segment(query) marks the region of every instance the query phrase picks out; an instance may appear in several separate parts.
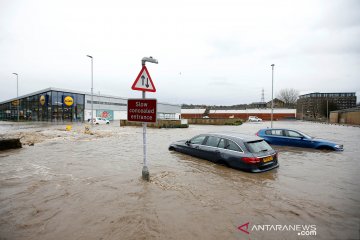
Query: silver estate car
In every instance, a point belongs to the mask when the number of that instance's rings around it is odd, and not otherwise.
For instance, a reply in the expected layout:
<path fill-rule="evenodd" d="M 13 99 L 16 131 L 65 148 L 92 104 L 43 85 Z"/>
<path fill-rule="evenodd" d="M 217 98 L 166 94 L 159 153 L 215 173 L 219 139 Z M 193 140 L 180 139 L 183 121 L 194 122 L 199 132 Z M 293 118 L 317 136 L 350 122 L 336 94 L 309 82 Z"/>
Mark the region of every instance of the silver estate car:
<path fill-rule="evenodd" d="M 278 153 L 269 146 L 262 138 L 255 136 L 239 134 L 240 133 L 227 133 L 216 133 L 202 134 L 194 137 L 189 140 L 184 140 L 175 142 L 170 145 L 168 149 L 211 161 L 215 163 L 223 164 L 232 168 L 238 169 L 250 172 L 264 172 L 278 167 Z"/>

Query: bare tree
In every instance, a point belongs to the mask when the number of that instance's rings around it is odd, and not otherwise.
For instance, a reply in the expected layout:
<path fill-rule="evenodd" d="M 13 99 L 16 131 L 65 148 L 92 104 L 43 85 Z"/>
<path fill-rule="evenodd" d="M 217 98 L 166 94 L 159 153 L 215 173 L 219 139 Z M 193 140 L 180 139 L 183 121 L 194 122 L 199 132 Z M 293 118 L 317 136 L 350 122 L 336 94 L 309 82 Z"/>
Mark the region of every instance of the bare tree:
<path fill-rule="evenodd" d="M 291 88 L 287 89 L 283 89 L 278 93 L 277 98 L 283 101 L 284 102 L 286 107 L 294 107 L 297 101 L 299 95 L 299 91 Z"/>

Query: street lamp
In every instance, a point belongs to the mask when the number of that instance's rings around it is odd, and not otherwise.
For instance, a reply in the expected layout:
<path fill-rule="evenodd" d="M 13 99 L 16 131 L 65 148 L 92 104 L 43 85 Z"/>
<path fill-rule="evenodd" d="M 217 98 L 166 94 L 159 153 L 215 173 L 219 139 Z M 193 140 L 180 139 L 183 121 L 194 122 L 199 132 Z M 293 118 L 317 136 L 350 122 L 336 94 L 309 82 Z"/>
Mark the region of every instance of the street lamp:
<path fill-rule="evenodd" d="M 12 74 L 16 75 L 17 83 L 17 120 L 19 123 L 19 108 L 20 102 L 18 98 L 19 97 L 18 92 L 18 73 L 14 73 Z"/>
<path fill-rule="evenodd" d="M 274 79 L 273 81 L 274 75 L 274 68 L 275 64 L 273 64 L 271 65 L 272 69 L 272 93 L 271 108 L 271 129 L 273 126 L 273 109 L 274 105 L 273 100 L 273 92 L 274 86 L 273 88 L 274 83 Z"/>
<path fill-rule="evenodd" d="M 93 57 L 89 55 L 85 55 L 90 58 L 91 58 L 91 124 L 93 127 L 94 122 L 93 115 Z"/>

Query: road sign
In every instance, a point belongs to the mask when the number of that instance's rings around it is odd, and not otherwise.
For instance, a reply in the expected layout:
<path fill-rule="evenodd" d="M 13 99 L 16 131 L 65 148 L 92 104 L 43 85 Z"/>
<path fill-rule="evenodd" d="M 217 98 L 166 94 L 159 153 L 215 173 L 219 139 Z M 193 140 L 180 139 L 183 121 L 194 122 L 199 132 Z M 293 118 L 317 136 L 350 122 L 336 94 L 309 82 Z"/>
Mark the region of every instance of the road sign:
<path fill-rule="evenodd" d="M 133 84 L 132 87 L 133 90 L 147 91 L 150 92 L 156 92 L 156 90 L 155 86 L 145 65 L 144 65 L 141 70 Z"/>
<path fill-rule="evenodd" d="M 154 123 L 156 122 L 157 110 L 157 100 L 155 99 L 128 99 L 127 106 L 127 120 L 133 122 L 149 122 Z"/>

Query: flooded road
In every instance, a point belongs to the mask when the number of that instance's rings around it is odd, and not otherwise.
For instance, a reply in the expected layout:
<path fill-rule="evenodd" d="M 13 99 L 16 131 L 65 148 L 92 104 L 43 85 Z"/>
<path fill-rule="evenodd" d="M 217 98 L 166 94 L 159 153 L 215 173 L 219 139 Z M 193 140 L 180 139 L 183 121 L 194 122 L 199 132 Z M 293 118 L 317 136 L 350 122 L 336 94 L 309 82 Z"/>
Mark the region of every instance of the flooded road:
<path fill-rule="evenodd" d="M 116 124 L 96 127 L 95 135 L 83 135 L 83 125 L 74 125 L 72 132 L 64 132 L 64 126 L 21 126 L 5 124 L 0 125 L 0 134 L 25 136 L 24 140 L 34 137 L 35 146 L 25 146 L 21 149 L 0 152 L 0 239 L 278 239 L 359 239 L 360 209 L 360 150 L 359 146 L 360 128 L 301 122 L 275 122 L 274 126 L 298 129 L 310 135 L 335 141 L 344 144 L 345 152 L 327 152 L 301 148 L 273 147 L 279 151 L 279 168 L 268 172 L 257 174 L 246 173 L 175 152 L 167 151 L 171 142 L 189 138 L 201 133 L 224 131 L 234 131 L 253 135 L 261 128 L 268 127 L 270 123 L 259 123 L 246 123 L 240 126 L 208 126 L 192 125 L 187 129 L 148 129 L 148 157 L 151 182 L 141 181 L 142 157 L 142 129 L 134 127 L 120 127 Z M 254 225 L 316 225 L 316 236 L 300 236 L 297 231 L 281 230 L 257 231 L 249 228 Z M 249 222 L 248 234 L 237 228 Z"/>

